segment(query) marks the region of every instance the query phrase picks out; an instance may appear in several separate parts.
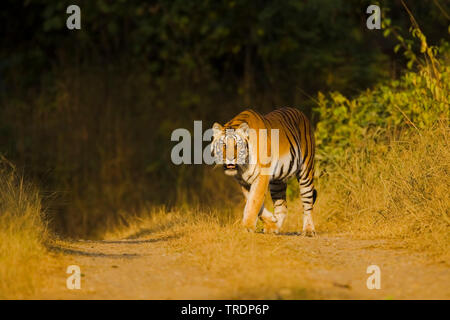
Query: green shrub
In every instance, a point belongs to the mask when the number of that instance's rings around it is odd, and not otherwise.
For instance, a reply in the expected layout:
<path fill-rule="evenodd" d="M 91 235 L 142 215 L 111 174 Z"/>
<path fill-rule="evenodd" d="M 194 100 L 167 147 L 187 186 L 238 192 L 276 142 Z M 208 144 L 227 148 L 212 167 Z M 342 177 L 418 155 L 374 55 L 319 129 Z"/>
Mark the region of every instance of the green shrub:
<path fill-rule="evenodd" d="M 319 93 L 316 111 L 320 118 L 316 130 L 316 139 L 318 147 L 318 158 L 322 164 L 344 158 L 350 148 L 365 146 L 366 139 L 385 140 L 387 131 L 409 127 L 417 129 L 424 129 L 430 127 L 440 119 L 448 119 L 450 114 L 449 102 L 450 82 L 450 69 L 446 57 L 449 51 L 447 47 L 442 46 L 443 57 L 439 62 L 435 59 L 431 50 L 424 63 L 417 72 L 410 71 L 403 75 L 400 79 L 381 84 L 371 90 L 367 90 L 352 101 L 338 92 L 333 92 L 327 95 Z M 427 62 L 433 60 L 433 64 Z"/>

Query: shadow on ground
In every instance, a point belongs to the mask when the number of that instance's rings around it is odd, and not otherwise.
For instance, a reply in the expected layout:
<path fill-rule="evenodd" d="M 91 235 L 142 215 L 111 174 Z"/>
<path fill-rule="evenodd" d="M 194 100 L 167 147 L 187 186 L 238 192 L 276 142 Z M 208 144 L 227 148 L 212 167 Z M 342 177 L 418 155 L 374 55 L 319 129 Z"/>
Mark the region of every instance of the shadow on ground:
<path fill-rule="evenodd" d="M 129 254 L 125 253 L 121 254 L 113 254 L 98 252 L 91 252 L 78 249 L 68 248 L 60 246 L 54 245 L 50 245 L 52 246 L 48 246 L 48 249 L 53 252 L 58 253 L 62 253 L 68 255 L 72 255 L 85 256 L 94 257 L 115 258 L 135 258 L 139 256 L 138 254 Z"/>
<path fill-rule="evenodd" d="M 93 251 L 84 250 L 84 248 L 71 248 L 64 246 L 60 244 L 56 244 L 52 243 L 47 245 L 48 250 L 52 252 L 65 254 L 68 255 L 73 255 L 93 257 L 116 258 L 135 258 L 140 256 L 140 254 L 132 253 L 108 253 Z M 81 244 L 112 245 L 110 244 L 119 245 L 139 244 L 152 243 L 163 242 L 167 241 L 181 237 L 181 233 L 180 235 L 174 235 L 162 237 L 154 239 L 137 239 L 133 240 L 129 239 L 117 240 L 79 240 L 71 241 L 71 243 L 77 244 Z"/>

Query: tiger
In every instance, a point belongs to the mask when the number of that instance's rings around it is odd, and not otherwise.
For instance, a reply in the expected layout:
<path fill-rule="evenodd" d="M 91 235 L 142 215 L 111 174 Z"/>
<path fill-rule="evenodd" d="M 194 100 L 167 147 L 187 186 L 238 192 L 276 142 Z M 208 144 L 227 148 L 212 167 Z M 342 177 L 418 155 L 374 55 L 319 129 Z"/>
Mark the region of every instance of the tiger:
<path fill-rule="evenodd" d="M 299 184 L 300 195 L 303 206 L 303 226 L 301 236 L 316 236 L 312 215 L 313 207 L 317 197 L 317 192 L 314 186 L 314 166 L 315 142 L 311 124 L 307 117 L 299 110 L 289 107 L 275 110 L 267 114 L 263 115 L 251 109 L 241 112 L 223 126 L 216 122 L 213 124 L 211 148 L 212 154 L 218 164 L 222 164 L 224 173 L 235 178 L 239 184 L 246 200 L 242 221 L 243 227 L 250 232 L 255 232 L 258 218 L 263 222 L 263 232 L 279 234 L 287 213 L 286 189 L 288 180 L 295 176 Z M 273 202 L 274 212 L 267 210 L 264 206 L 264 201 L 268 189 Z"/>

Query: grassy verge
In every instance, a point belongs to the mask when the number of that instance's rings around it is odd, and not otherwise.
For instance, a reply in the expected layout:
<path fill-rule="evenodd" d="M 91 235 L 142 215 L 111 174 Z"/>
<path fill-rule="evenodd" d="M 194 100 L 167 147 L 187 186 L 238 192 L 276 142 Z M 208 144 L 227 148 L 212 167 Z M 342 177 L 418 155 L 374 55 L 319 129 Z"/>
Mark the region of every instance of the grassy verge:
<path fill-rule="evenodd" d="M 46 272 L 46 265 L 50 259 L 44 244 L 48 236 L 46 225 L 42 217 L 43 212 L 39 193 L 36 188 L 26 183 L 16 173 L 13 166 L 3 159 L 0 163 L 0 299 L 22 298 L 30 295 L 43 284 L 43 277 Z"/>
<path fill-rule="evenodd" d="M 318 207 L 320 228 L 325 231 L 342 231 L 358 237 L 403 239 L 412 248 L 426 251 L 448 261 L 450 248 L 450 206 L 448 195 L 450 188 L 450 168 L 449 127 L 442 124 L 437 127 L 426 130 L 403 133 L 396 139 L 387 144 L 381 146 L 373 140 L 368 139 L 366 148 L 353 152 L 346 161 L 339 161 L 329 166 L 328 171 L 320 182 L 320 186 Z"/>

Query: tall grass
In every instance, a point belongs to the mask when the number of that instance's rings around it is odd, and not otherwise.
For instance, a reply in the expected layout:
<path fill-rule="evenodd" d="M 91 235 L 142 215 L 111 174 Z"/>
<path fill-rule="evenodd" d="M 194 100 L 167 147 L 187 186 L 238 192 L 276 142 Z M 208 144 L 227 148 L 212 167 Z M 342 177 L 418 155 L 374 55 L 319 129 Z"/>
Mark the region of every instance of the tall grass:
<path fill-rule="evenodd" d="M 0 299 L 19 298 L 30 294 L 40 285 L 42 280 L 40 276 L 43 272 L 43 262 L 46 258 L 46 250 L 43 243 L 48 238 L 47 228 L 43 218 L 43 213 L 40 196 L 38 190 L 30 184 L 25 182 L 16 172 L 13 165 L 5 159 L 0 158 Z"/>
<path fill-rule="evenodd" d="M 408 247 L 426 251 L 448 261 L 450 249 L 450 203 L 448 195 L 450 188 L 450 150 L 449 145 L 450 131 L 447 125 L 442 124 L 426 130 L 401 133 L 397 138 L 382 146 L 371 138 L 366 139 L 367 147 L 352 152 L 345 161 L 337 161 L 321 179 L 319 191 L 320 197 L 318 203 L 319 223 L 321 231 L 346 232 L 356 237 L 389 238 L 405 240 Z"/>

